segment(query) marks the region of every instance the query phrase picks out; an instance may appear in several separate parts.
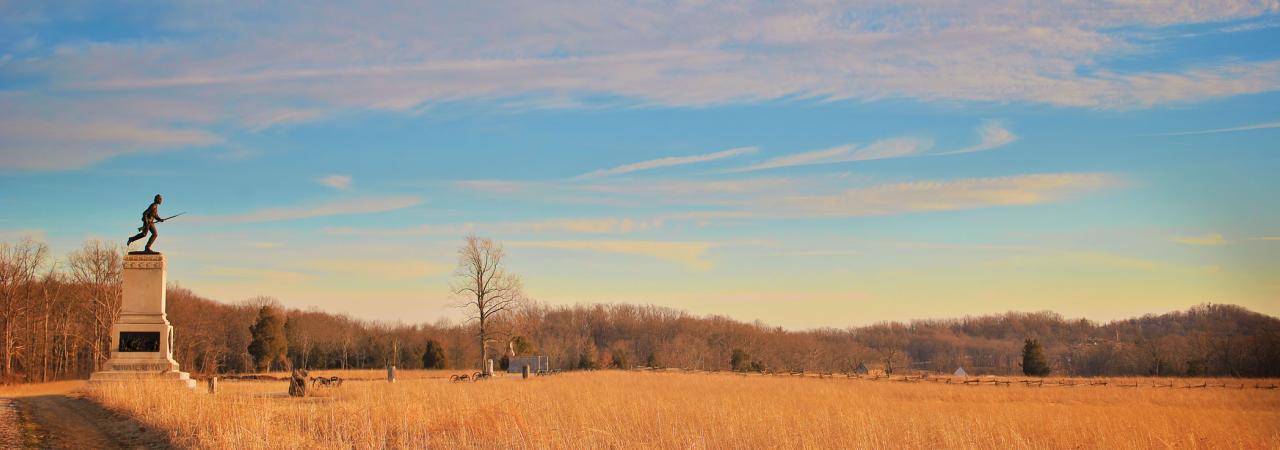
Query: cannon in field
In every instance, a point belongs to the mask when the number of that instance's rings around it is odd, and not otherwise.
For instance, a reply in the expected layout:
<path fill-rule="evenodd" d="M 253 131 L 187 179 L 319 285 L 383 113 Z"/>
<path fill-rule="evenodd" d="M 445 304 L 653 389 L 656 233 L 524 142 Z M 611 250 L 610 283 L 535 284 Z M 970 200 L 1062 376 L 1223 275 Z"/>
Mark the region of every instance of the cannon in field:
<path fill-rule="evenodd" d="M 314 377 L 310 378 L 311 384 L 313 387 L 318 385 L 328 387 L 339 387 L 343 384 L 343 379 L 337 376 L 325 377 Z"/>

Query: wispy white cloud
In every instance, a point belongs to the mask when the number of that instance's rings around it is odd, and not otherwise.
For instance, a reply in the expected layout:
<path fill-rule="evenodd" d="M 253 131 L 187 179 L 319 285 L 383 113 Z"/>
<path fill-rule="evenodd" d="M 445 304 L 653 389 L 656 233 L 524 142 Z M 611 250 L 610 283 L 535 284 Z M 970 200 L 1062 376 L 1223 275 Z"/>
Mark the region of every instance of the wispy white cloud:
<path fill-rule="evenodd" d="M 286 207 L 270 208 L 239 214 L 208 216 L 191 216 L 186 222 L 203 225 L 224 224 L 237 224 L 294 220 L 329 216 L 366 214 L 386 212 L 415 206 L 422 203 L 421 198 L 409 196 L 384 197 L 344 200 L 303 207 Z"/>
<path fill-rule="evenodd" d="M 1152 136 L 1175 136 L 1188 135 L 1209 134 L 1226 133 L 1259 130 L 1280 128 L 1280 121 L 1271 122 L 1235 127 L 1212 129 L 1158 134 Z"/>
<path fill-rule="evenodd" d="M 235 267 L 223 266 L 210 266 L 205 268 L 202 274 L 207 277 L 229 279 L 242 282 L 249 282 L 264 283 L 272 285 L 301 283 L 309 280 L 313 277 L 305 272 L 259 268 Z"/>
<path fill-rule="evenodd" d="M 450 183 L 450 185 L 459 189 L 497 194 L 515 194 L 528 191 L 539 187 L 550 186 L 550 183 L 546 183 L 506 180 L 464 180 Z"/>
<path fill-rule="evenodd" d="M 253 131 L 260 131 L 275 127 L 298 123 L 312 122 L 320 119 L 328 113 L 324 110 L 320 109 L 278 108 L 265 108 L 248 111 L 241 119 L 247 128 Z"/>
<path fill-rule="evenodd" d="M 1111 175 L 1095 173 L 1065 173 L 1061 174 L 1041 174 L 1000 177 L 885 184 L 847 190 L 833 194 L 780 196 L 762 200 L 758 203 L 763 210 L 778 216 L 870 216 L 983 208 L 996 206 L 1031 205 L 1055 201 L 1117 185 L 1120 181 Z"/>
<path fill-rule="evenodd" d="M 1180 244 L 1203 246 L 1216 246 L 1225 245 L 1231 243 L 1221 233 L 1207 233 L 1206 234 L 1197 236 L 1173 236 L 1169 239 Z"/>
<path fill-rule="evenodd" d="M 957 150 L 942 152 L 928 152 L 934 145 L 933 141 L 928 139 L 903 137 L 884 139 L 862 148 L 849 144 L 824 149 L 781 156 L 758 163 L 726 170 L 725 173 L 737 173 L 788 167 L 843 163 L 907 157 L 945 155 L 978 152 L 998 148 L 1016 141 L 1018 137 L 999 122 L 995 121 L 987 121 L 978 130 L 980 141 L 973 145 Z"/>
<path fill-rule="evenodd" d="M 450 183 L 451 187 L 462 190 L 507 198 L 523 197 L 540 202 L 604 205 L 618 207 L 633 207 L 657 205 L 704 204 L 713 199 L 723 202 L 729 202 L 753 194 L 763 194 L 771 192 L 793 191 L 802 187 L 833 178 L 846 179 L 845 173 L 834 176 L 829 175 L 799 179 L 784 177 L 760 177 L 741 179 L 697 180 L 661 178 L 646 178 L 642 179 L 622 178 L 605 182 L 594 180 L 561 180 L 530 182 L 487 180 L 466 181 Z"/>
<path fill-rule="evenodd" d="M 517 2 L 413 7 L 391 4 L 382 7 L 329 5 L 226 3 L 216 12 L 201 7 L 141 8 L 133 12 L 153 23 L 179 24 L 188 38 L 34 43 L 35 48 L 5 62 L 4 69 L 41 82 L 0 94 L 0 122 L 10 126 L 0 134 L 0 167 L 26 169 L 82 167 L 117 155 L 209 145 L 220 142 L 222 130 L 255 130 L 322 119 L 338 112 L 372 109 L 416 113 L 425 104 L 463 100 L 503 100 L 534 108 L 587 106 L 600 97 L 621 98 L 623 105 L 701 106 L 790 98 L 828 100 L 906 97 L 927 101 L 1029 102 L 1062 106 L 1124 109 L 1280 90 L 1280 61 L 1204 57 L 1177 68 L 1117 71 L 1103 63 L 1141 50 L 1144 43 L 1116 30 L 1264 17 L 1280 9 L 1274 1 L 1225 0 L 1207 1 L 1033 4 L 986 0 L 977 3 L 928 1 L 812 4 L 799 9 L 764 1 L 687 3 L 676 6 L 639 3 L 534 7 Z M 50 22 L 81 20 L 54 9 L 40 12 Z M 283 18 L 267 27 L 257 22 L 258 16 Z M 342 22 L 341 29 L 319 25 Z"/>
<path fill-rule="evenodd" d="M 703 222 L 720 219 L 747 219 L 751 218 L 762 217 L 763 215 L 759 213 L 746 211 L 728 211 L 723 210 L 719 211 L 693 211 L 689 212 L 668 214 L 664 217 L 669 220 L 691 220 Z"/>
<path fill-rule="evenodd" d="M 339 190 L 345 190 L 349 188 L 352 180 L 350 176 L 346 175 L 332 175 L 324 177 L 315 180 L 321 184 Z"/>
<path fill-rule="evenodd" d="M 1208 35 L 1228 33 L 1239 33 L 1250 32 L 1280 27 L 1280 21 L 1274 20 L 1267 20 L 1265 21 L 1257 21 L 1237 24 L 1216 28 L 1209 31 L 1194 33 L 1185 33 L 1180 35 L 1180 37 L 1196 37 Z"/>
<path fill-rule="evenodd" d="M 918 155 L 932 146 L 932 141 L 924 139 L 912 138 L 894 138 L 878 141 L 864 148 L 859 148 L 851 144 L 843 145 L 826 149 L 805 152 L 773 158 L 759 163 L 727 170 L 726 172 L 745 172 L 788 167 L 839 163 L 894 158 Z"/>
<path fill-rule="evenodd" d="M 1224 33 L 1231 33 L 1248 32 L 1261 30 L 1280 27 L 1280 20 L 1276 20 L 1272 20 L 1253 22 L 1234 25 L 1221 28 L 1217 30 Z"/>
<path fill-rule="evenodd" d="M 705 259 L 705 252 L 714 246 L 712 243 L 702 242 L 611 240 L 569 240 L 565 241 L 510 241 L 504 244 L 513 248 L 534 248 L 568 250 L 578 250 L 644 256 L 674 262 L 695 270 L 709 270 L 714 265 Z"/>
<path fill-rule="evenodd" d="M 668 220 L 706 220 L 715 219 L 890 215 L 1017 205 L 1033 205 L 1059 201 L 1125 185 L 1122 178 L 1108 173 L 1058 173 L 1017 175 L 1004 177 L 930 180 L 895 183 L 877 182 L 874 178 L 841 174 L 798 177 L 776 177 L 713 181 L 696 181 L 651 179 L 613 182 L 606 185 L 568 183 L 546 183 L 528 186 L 524 190 L 491 192 L 503 196 L 523 196 L 543 202 L 631 205 L 684 205 L 693 211 L 668 213 L 662 217 Z"/>
<path fill-rule="evenodd" d="M 566 234 L 624 234 L 644 231 L 661 227 L 663 223 L 662 219 L 646 220 L 607 217 L 598 218 L 549 219 L 517 222 L 447 224 L 439 225 L 422 225 L 404 228 L 375 228 L 329 227 L 322 229 L 326 234 L 372 237 L 416 236 L 458 236 L 470 233 L 535 234 L 561 233 Z"/>
<path fill-rule="evenodd" d="M 1015 134 L 1003 126 L 1000 122 L 992 121 L 988 121 L 979 130 L 980 140 L 978 143 L 968 147 L 953 151 L 937 153 L 934 154 L 941 155 L 956 154 L 977 152 L 995 149 L 1015 142 L 1018 138 Z"/>
<path fill-rule="evenodd" d="M 0 113 L 0 164 L 0 169 L 41 170 L 57 170 L 84 167 L 116 156 L 138 153 L 168 151 L 213 145 L 223 141 L 219 136 L 200 129 L 165 127 L 120 120 L 103 119 L 84 122 L 74 120 L 15 118 L 8 114 Z M 0 107 L 7 102 L 0 101 Z"/>
<path fill-rule="evenodd" d="M 275 95 L 386 109 L 411 109 L 429 99 L 515 95 L 531 92 L 607 92 L 664 103 L 703 104 L 794 95 L 839 98 L 873 98 L 896 94 L 922 98 L 1027 100 L 1057 103 L 1088 92 L 1063 88 L 1078 80 L 1140 88 L 1152 83 L 1125 83 L 1109 73 L 1081 75 L 1101 55 L 1132 51 L 1130 42 L 1106 29 L 1127 25 L 1161 25 L 1257 16 L 1275 10 L 1275 6 L 1229 0 L 1170 14 L 1153 6 L 1118 7 L 1121 11 L 1078 5 L 1035 8 L 996 1 L 986 7 L 963 8 L 940 2 L 924 2 L 910 14 L 897 14 L 875 4 L 811 6 L 802 12 L 754 1 L 732 7 L 714 4 L 686 5 L 674 14 L 645 4 L 616 5 L 612 8 L 575 8 L 571 13 L 551 5 L 538 13 L 516 5 L 470 8 L 451 5 L 458 15 L 483 17 L 495 27 L 476 27 L 437 15 L 389 7 L 386 14 L 351 14 L 338 7 L 290 16 L 266 35 L 246 33 L 233 17 L 211 23 L 213 31 L 240 33 L 247 47 L 231 54 L 185 55 L 171 43 L 143 47 L 98 45 L 88 49 L 67 48 L 62 56 L 64 60 L 118 58 L 120 65 L 94 64 L 95 72 L 66 78 L 68 83 L 79 88 L 132 91 L 180 87 L 212 90 L 285 88 Z M 350 30 L 314 33 L 314 24 L 332 21 L 337 15 L 346 20 Z M 195 70 L 148 71 L 173 60 L 188 62 Z M 622 9 L 632 16 L 625 24 L 603 26 Z M 503 47 L 476 44 L 490 41 L 494 29 L 503 30 Z M 291 49 L 304 43 L 310 52 L 286 53 L 270 49 Z M 573 58 L 543 57 L 551 52 L 570 53 Z M 1117 89 L 1103 89 L 1097 96 L 1123 94 Z M 374 40 L 361 27 L 380 31 Z M 1182 86 L 1186 94 L 1204 86 Z M 330 89 L 339 82 L 347 89 Z"/>
<path fill-rule="evenodd" d="M 1259 237 L 1253 238 L 1253 240 L 1270 241 L 1280 241 L 1280 236 L 1261 236 L 1263 237 Z"/>
<path fill-rule="evenodd" d="M 415 259 L 397 260 L 315 259 L 300 263 L 302 267 L 311 270 L 339 276 L 351 276 L 355 275 L 378 278 L 408 279 L 419 278 L 452 272 L 453 267 L 449 265 L 429 262 Z"/>
<path fill-rule="evenodd" d="M 648 195 L 672 197 L 715 195 L 742 195 L 780 189 L 801 184 L 796 179 L 785 177 L 755 177 L 757 178 L 713 180 L 673 180 L 667 179 L 632 182 L 616 182 L 604 184 L 590 184 L 567 186 L 568 187 L 590 193 L 636 195 Z"/>
<path fill-rule="evenodd" d="M 323 233 L 334 235 L 370 237 L 394 237 L 417 236 L 462 236 L 475 231 L 475 224 L 449 225 L 420 225 L 411 227 L 391 228 L 373 228 L 342 226 L 338 227 L 326 227 L 322 229 Z"/>
<path fill-rule="evenodd" d="M 610 233 L 622 234 L 642 231 L 663 226 L 661 220 L 636 220 L 629 218 L 595 218 L 593 219 L 559 219 L 539 221 L 499 224 L 494 227 L 497 231 L 519 233 L 531 233 L 554 232 L 603 234 Z"/>
<path fill-rule="evenodd" d="M 754 147 L 740 147 L 707 154 L 677 157 L 669 157 L 650 160 L 618 166 L 613 168 L 595 171 L 580 176 L 579 178 L 596 178 L 629 173 L 645 170 L 706 162 L 754 153 L 758 149 Z"/>

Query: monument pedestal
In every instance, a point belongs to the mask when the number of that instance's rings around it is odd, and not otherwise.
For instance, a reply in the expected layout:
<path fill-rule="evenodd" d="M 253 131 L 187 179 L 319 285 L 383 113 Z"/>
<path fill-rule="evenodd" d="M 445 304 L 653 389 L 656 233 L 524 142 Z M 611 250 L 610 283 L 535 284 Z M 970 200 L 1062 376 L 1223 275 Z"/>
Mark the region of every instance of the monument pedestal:
<path fill-rule="evenodd" d="M 124 257 L 121 313 L 111 331 L 111 356 L 99 372 L 93 372 L 90 383 L 138 380 L 168 380 L 195 389 L 195 383 L 186 372 L 179 371 L 179 365 L 172 357 L 173 329 L 167 320 L 165 309 L 166 301 L 166 261 L 162 254 L 129 254 Z"/>

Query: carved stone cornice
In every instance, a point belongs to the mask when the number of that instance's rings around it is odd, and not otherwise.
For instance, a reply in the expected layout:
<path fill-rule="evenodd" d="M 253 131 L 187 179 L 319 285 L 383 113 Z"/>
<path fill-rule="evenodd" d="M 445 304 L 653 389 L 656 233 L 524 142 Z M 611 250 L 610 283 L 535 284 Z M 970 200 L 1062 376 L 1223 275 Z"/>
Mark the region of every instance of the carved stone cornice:
<path fill-rule="evenodd" d="M 159 254 L 153 255 L 141 255 L 131 254 L 125 256 L 123 263 L 123 269 L 165 269 L 166 262 L 164 256 Z"/>

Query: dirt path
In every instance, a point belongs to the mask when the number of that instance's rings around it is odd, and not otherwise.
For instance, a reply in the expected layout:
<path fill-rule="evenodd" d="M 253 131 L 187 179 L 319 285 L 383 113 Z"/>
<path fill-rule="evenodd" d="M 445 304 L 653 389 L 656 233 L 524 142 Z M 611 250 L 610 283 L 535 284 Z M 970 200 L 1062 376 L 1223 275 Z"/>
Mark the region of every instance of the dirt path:
<path fill-rule="evenodd" d="M 28 442 L 26 435 L 22 428 L 23 423 L 21 419 L 18 403 L 12 399 L 0 398 L 0 450 L 18 450 L 27 448 L 35 444 L 35 442 Z"/>
<path fill-rule="evenodd" d="M 163 433 L 144 428 L 130 418 L 112 413 L 77 392 L 65 392 L 0 398 L 0 450 L 53 449 L 83 450 L 88 449 L 164 449 L 173 448 Z"/>

